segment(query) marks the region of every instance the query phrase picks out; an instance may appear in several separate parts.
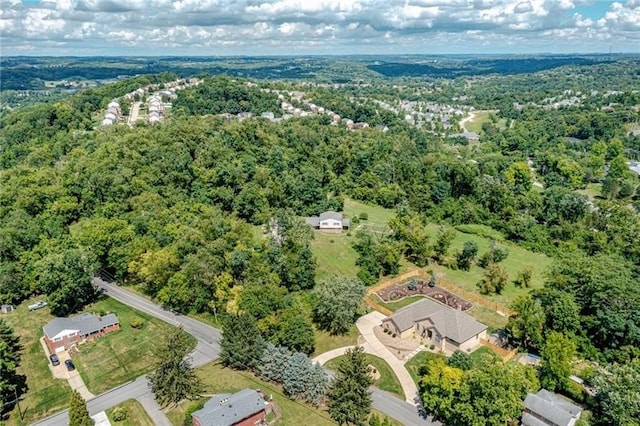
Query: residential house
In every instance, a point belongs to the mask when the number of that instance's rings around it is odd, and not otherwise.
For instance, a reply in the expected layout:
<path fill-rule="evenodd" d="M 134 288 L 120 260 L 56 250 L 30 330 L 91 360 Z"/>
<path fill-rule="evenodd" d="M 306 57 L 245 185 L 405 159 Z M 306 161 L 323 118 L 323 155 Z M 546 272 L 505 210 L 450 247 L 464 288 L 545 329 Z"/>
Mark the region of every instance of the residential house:
<path fill-rule="evenodd" d="M 549 425 L 558 426 L 572 426 L 576 423 L 580 416 L 582 408 L 567 399 L 560 396 L 545 389 L 541 389 L 537 394 L 528 393 L 524 403 L 524 409 L 521 420 L 522 426 L 545 426 Z"/>
<path fill-rule="evenodd" d="M 261 393 L 252 389 L 245 389 L 233 394 L 216 394 L 210 400 L 206 402 L 203 408 L 191 414 L 192 418 L 193 426 L 243 426 L 266 425 L 266 409 L 268 405 Z"/>
<path fill-rule="evenodd" d="M 350 221 L 344 218 L 342 213 L 331 211 L 321 213 L 319 216 L 307 217 L 305 220 L 306 224 L 315 228 L 316 229 L 334 231 L 340 231 L 344 229 L 348 229 L 350 225 Z"/>
<path fill-rule="evenodd" d="M 415 335 L 434 345 L 436 349 L 448 352 L 459 350 L 470 352 L 480 345 L 480 339 L 487 339 L 487 326 L 479 322 L 469 315 L 433 300 L 429 299 L 424 299 L 397 310 L 394 314 L 382 320 L 382 327 L 403 338 Z"/>
<path fill-rule="evenodd" d="M 83 341 L 92 340 L 110 332 L 119 330 L 120 326 L 117 316 L 114 314 L 109 314 L 102 316 L 86 313 L 74 317 L 64 318 L 55 318 L 47 323 L 43 328 L 45 342 L 51 353 L 67 350 L 72 346 Z"/>

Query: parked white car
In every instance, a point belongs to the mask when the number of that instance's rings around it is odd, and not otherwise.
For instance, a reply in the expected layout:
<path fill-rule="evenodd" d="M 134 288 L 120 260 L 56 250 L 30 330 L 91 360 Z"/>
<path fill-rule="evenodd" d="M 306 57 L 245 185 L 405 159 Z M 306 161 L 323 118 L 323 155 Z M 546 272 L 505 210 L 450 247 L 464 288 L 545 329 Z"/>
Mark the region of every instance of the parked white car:
<path fill-rule="evenodd" d="M 43 308 L 43 307 L 47 306 L 47 302 L 41 301 L 39 301 L 35 303 L 28 306 L 28 310 L 31 311 Z"/>

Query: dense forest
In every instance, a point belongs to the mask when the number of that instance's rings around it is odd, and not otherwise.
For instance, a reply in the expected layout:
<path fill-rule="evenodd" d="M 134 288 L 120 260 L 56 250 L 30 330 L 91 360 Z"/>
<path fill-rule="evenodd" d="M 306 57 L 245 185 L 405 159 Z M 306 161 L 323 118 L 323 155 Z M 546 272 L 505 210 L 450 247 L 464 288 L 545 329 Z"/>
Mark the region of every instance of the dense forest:
<path fill-rule="evenodd" d="M 1 125 L 0 222 L 0 303 L 18 303 L 34 294 L 46 294 L 54 314 L 65 315 L 79 310 L 95 297 L 89 278 L 102 269 L 128 285 L 135 285 L 167 307 L 182 312 L 249 312 L 268 341 L 307 353 L 313 352 L 311 321 L 296 294 L 315 287 L 315 260 L 309 246 L 313 235 L 299 217 L 342 208 L 344 196 L 398 210 L 386 250 L 396 264 L 401 254 L 416 264 L 438 261 L 438 256 L 424 257 L 420 231 L 429 221 L 444 225 L 482 224 L 502 233 L 508 240 L 557 259 L 542 290 L 533 291 L 531 300 L 544 314 L 544 333 L 561 332 L 575 343 L 580 356 L 603 364 L 637 359 L 640 354 L 640 244 L 638 177 L 629 170 L 627 160 L 638 157 L 640 136 L 628 133 L 628 126 L 638 121 L 639 93 L 630 91 L 592 96 L 579 105 L 547 109 L 529 102 L 545 99 L 535 88 L 525 86 L 509 105 L 491 81 L 482 89 L 476 81 L 467 82 L 471 105 L 500 105 L 483 125 L 479 143 L 457 145 L 445 134 L 430 133 L 407 123 L 401 115 L 376 106 L 374 87 L 307 87 L 312 99 L 353 120 L 388 126 L 385 133 L 373 127 L 357 130 L 330 125 L 326 116 L 310 116 L 275 122 L 264 119 L 229 120 L 217 114 L 276 111 L 280 104 L 274 91 L 295 87 L 295 83 L 253 83 L 222 77 L 207 78 L 204 84 L 184 91 L 175 103 L 175 115 L 163 125 L 95 127 L 95 113 L 112 100 L 142 85 L 171 81 L 175 74 L 138 77 L 84 92 L 59 102 L 21 109 L 3 117 Z M 544 349 L 545 336 L 522 335 L 524 325 L 510 322 L 508 330 L 514 342 L 539 350 Z M 583 191 L 596 183 L 601 190 L 590 198 Z M 393 90 L 382 85 L 379 99 L 388 99 Z M 270 237 L 255 238 L 262 225 Z M 444 90 L 458 92 L 456 81 Z"/>

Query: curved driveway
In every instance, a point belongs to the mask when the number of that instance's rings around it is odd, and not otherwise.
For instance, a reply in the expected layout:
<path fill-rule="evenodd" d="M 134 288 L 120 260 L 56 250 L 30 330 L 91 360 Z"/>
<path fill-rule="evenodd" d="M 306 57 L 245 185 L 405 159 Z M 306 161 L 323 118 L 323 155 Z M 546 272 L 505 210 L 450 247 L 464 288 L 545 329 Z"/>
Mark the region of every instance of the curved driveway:
<path fill-rule="evenodd" d="M 201 366 L 217 358 L 220 352 L 219 342 L 221 337 L 221 331 L 194 319 L 168 311 L 139 295 L 117 285 L 94 277 L 94 284 L 116 300 L 176 326 L 181 326 L 198 340 L 196 348 L 190 355 L 193 367 Z M 156 425 L 165 426 L 171 425 L 167 417 L 159 408 L 149 387 L 149 383 L 144 375 L 137 379 L 110 390 L 87 401 L 88 410 L 92 415 L 109 409 L 129 399 L 136 399 L 142 404 L 153 419 Z M 391 394 L 372 387 L 373 408 L 407 425 L 433 425 L 438 424 L 425 419 L 414 401 L 406 402 Z M 368 335 L 373 335 L 373 328 L 383 315 L 375 312 L 361 318 L 357 324 L 360 331 L 369 343 Z M 68 414 L 66 410 L 44 419 L 34 424 L 52 426 L 64 426 L 68 424 Z M 386 354 L 375 344 L 365 344 L 365 350 L 386 360 L 391 353 L 384 347 L 388 354 Z M 417 394 L 405 384 L 402 388 L 407 396 Z M 341 348 L 333 352 L 337 357 L 348 348 Z M 402 374 L 397 373 L 399 380 Z"/>

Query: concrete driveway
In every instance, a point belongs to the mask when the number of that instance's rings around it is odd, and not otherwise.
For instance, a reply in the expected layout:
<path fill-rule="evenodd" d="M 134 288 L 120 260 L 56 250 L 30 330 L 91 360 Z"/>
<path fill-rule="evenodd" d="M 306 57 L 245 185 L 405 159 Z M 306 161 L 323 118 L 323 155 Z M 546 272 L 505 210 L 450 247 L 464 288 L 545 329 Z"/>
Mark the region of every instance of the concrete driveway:
<path fill-rule="evenodd" d="M 382 321 L 386 316 L 380 312 L 374 311 L 357 319 L 356 325 L 360 333 L 364 338 L 370 349 L 371 353 L 380 357 L 386 361 L 394 372 L 399 380 L 404 393 L 406 402 L 416 405 L 419 398 L 417 386 L 401 361 L 383 344 L 379 340 L 374 332 L 374 328 L 381 325 Z"/>
<path fill-rule="evenodd" d="M 89 392 L 77 368 L 69 372 L 65 364 L 65 361 L 71 358 L 67 350 L 56 353 L 60 361 L 60 365 L 53 366 L 49 358 L 50 354 L 46 345 L 43 336 L 40 340 L 47 358 L 48 364 L 51 372 L 54 378 L 59 379 L 67 380 L 72 390 L 77 390 L 86 401 L 96 396 L 90 392 Z"/>

